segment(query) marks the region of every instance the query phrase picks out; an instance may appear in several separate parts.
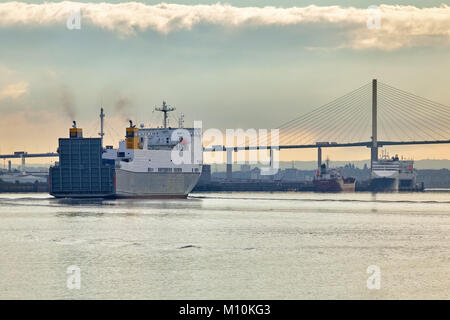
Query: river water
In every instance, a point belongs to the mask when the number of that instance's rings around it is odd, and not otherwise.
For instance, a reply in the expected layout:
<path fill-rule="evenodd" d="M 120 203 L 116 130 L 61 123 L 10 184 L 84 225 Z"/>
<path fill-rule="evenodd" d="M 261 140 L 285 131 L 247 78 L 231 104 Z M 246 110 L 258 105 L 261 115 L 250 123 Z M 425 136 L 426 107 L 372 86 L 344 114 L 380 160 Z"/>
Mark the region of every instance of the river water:
<path fill-rule="evenodd" d="M 286 193 L 196 193 L 186 200 L 124 200 L 84 201 L 56 200 L 45 194 L 0 194 L 0 298 L 26 299 L 236 299 L 359 299 L 450 298 L 450 192 L 383 194 L 358 193 L 350 194 Z"/>

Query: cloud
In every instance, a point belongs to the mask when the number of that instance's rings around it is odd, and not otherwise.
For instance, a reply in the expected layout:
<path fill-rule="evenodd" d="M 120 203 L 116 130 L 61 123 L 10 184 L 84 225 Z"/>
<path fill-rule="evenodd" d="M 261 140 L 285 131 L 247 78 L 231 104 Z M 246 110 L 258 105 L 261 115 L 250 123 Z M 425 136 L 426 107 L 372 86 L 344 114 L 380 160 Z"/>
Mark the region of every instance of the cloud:
<path fill-rule="evenodd" d="M 411 6 L 401 6 L 381 5 L 377 11 L 349 7 L 331 6 L 315 6 L 283 8 L 271 7 L 235 7 L 226 4 L 200 5 L 159 4 L 151 5 L 134 2 L 126 2 L 117 4 L 101 3 L 82 3 L 65 1 L 58 3 L 30 4 L 18 2 L 9 2 L 0 4 L 0 27 L 25 26 L 41 26 L 59 24 L 64 28 L 66 21 L 75 9 L 80 8 L 82 15 L 82 24 L 88 24 L 115 32 L 124 37 L 143 31 L 151 30 L 164 34 L 181 30 L 190 30 L 199 24 L 209 24 L 232 28 L 275 26 L 315 26 L 339 37 L 342 43 L 339 48 L 392 50 L 407 47 L 450 44 L 450 7 L 443 5 L 431 8 L 418 8 Z M 380 29 L 369 29 L 366 22 L 375 14 L 381 18 Z"/>
<path fill-rule="evenodd" d="M 8 98 L 13 99 L 17 99 L 28 91 L 28 83 L 24 81 L 20 81 L 22 82 L 19 82 L 7 85 L 2 88 L 0 88 L 0 100 Z"/>

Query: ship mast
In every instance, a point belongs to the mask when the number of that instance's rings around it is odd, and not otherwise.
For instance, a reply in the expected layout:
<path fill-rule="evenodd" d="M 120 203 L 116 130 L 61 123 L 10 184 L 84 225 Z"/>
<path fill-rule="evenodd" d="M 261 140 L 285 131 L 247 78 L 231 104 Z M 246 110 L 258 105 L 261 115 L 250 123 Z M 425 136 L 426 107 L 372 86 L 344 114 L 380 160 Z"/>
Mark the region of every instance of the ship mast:
<path fill-rule="evenodd" d="M 155 111 L 159 111 L 164 113 L 163 126 L 165 128 L 167 128 L 167 113 L 175 110 L 176 108 L 168 106 L 164 100 L 161 108 L 155 107 Z"/>
<path fill-rule="evenodd" d="M 184 115 L 182 112 L 179 119 L 179 123 L 178 126 L 179 128 L 183 128 L 184 124 Z"/>
<path fill-rule="evenodd" d="M 101 139 L 101 145 L 103 148 L 103 144 L 104 128 L 104 119 L 105 115 L 103 111 L 103 108 L 101 108 L 100 115 L 99 114 L 100 120 L 100 131 L 99 135 Z"/>

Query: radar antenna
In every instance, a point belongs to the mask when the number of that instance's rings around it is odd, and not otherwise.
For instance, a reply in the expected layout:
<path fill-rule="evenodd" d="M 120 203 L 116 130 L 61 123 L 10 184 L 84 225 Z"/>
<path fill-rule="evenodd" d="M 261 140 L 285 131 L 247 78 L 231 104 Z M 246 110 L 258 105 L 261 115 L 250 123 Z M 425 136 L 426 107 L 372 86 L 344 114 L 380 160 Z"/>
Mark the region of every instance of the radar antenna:
<path fill-rule="evenodd" d="M 167 105 L 165 101 L 163 101 L 162 106 L 163 107 L 157 108 L 159 107 L 155 107 L 155 111 L 160 111 L 164 113 L 163 126 L 165 128 L 167 128 L 167 113 L 175 110 L 177 108 L 171 107 L 168 105 Z"/>

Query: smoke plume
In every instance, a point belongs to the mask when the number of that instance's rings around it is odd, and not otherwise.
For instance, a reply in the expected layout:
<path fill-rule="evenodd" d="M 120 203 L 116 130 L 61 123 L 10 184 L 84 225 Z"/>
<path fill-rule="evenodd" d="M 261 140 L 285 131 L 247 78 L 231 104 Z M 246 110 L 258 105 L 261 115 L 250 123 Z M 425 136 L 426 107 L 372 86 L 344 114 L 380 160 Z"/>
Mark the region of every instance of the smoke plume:
<path fill-rule="evenodd" d="M 71 120 L 75 120 L 76 114 L 76 109 L 75 98 L 73 94 L 69 88 L 65 85 L 63 85 L 61 89 L 60 95 L 60 99 L 61 105 L 66 116 Z"/>

